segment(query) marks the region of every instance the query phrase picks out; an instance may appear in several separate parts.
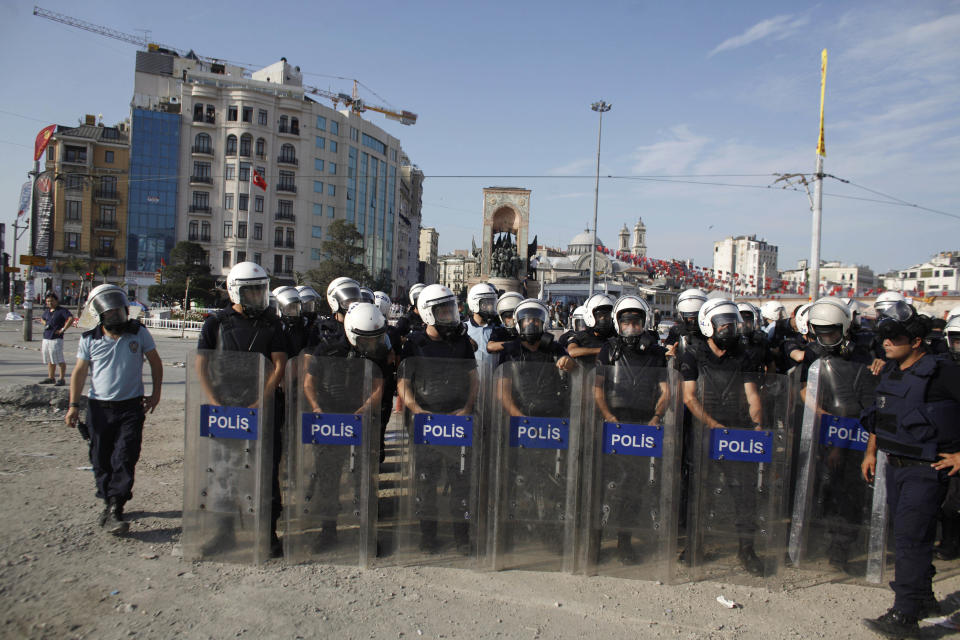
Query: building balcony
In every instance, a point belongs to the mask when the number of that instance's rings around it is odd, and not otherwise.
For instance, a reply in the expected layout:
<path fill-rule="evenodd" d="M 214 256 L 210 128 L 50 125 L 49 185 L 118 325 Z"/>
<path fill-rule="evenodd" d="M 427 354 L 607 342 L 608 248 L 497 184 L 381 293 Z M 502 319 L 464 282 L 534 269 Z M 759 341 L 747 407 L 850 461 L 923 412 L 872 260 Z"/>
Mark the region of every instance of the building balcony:
<path fill-rule="evenodd" d="M 299 127 L 281 126 L 278 129 L 278 133 L 281 134 L 295 136 L 300 136 L 300 131 Z"/>
<path fill-rule="evenodd" d="M 291 213 L 283 212 L 276 212 L 274 218 L 275 220 L 280 221 L 284 221 L 295 222 L 295 214 Z"/>
<path fill-rule="evenodd" d="M 114 248 L 96 248 L 93 252 L 94 256 L 98 258 L 103 258 L 112 259 L 116 258 L 116 253 Z"/>
<path fill-rule="evenodd" d="M 118 230 L 118 224 L 116 220 L 96 220 L 94 225 L 97 230 L 107 230 L 114 231 Z"/>
<path fill-rule="evenodd" d="M 189 213 L 202 214 L 208 214 L 208 215 L 212 213 L 212 209 L 209 205 L 205 205 L 191 204 L 189 207 Z"/>
<path fill-rule="evenodd" d="M 249 158 L 253 154 L 248 150 L 241 149 L 239 153 L 240 157 L 245 157 Z"/>
<path fill-rule="evenodd" d="M 120 203 L 120 195 L 118 191 L 114 189 L 112 190 L 96 189 L 94 198 L 99 201 L 116 203 Z"/>
<path fill-rule="evenodd" d="M 210 116 L 206 115 L 197 117 L 196 113 L 193 118 L 193 123 L 203 125 L 216 125 L 216 120 L 215 116 Z"/>
<path fill-rule="evenodd" d="M 232 157 L 236 157 L 237 153 L 236 149 L 232 149 L 234 150 L 226 150 L 225 153 L 225 157 L 231 158 Z"/>
<path fill-rule="evenodd" d="M 276 248 L 284 248 L 284 243 L 281 239 L 280 241 L 275 240 L 273 246 Z"/>
<path fill-rule="evenodd" d="M 213 156 L 214 152 L 211 146 L 207 145 L 195 145 L 191 147 L 191 154 Z"/>
<path fill-rule="evenodd" d="M 190 175 L 190 184 L 208 185 L 212 186 L 213 182 L 213 178 L 210 176 L 206 176 Z"/>
<path fill-rule="evenodd" d="M 286 242 L 285 240 L 284 247 L 287 248 L 294 249 L 295 247 L 295 242 L 291 240 L 287 240 Z"/>
<path fill-rule="evenodd" d="M 277 162 L 280 164 L 284 164 L 296 166 L 299 166 L 299 162 L 298 159 L 292 156 L 286 156 L 282 155 L 277 157 Z"/>
<path fill-rule="evenodd" d="M 188 234 L 188 241 L 193 242 L 210 242 L 210 234 Z"/>
<path fill-rule="evenodd" d="M 61 164 L 70 165 L 88 166 L 88 161 L 86 156 L 72 156 L 70 157 L 65 157 L 61 160 Z"/>
<path fill-rule="evenodd" d="M 274 276 L 291 276 L 293 275 L 293 271 L 291 270 L 275 270 Z"/>
<path fill-rule="evenodd" d="M 255 154 L 255 158 L 266 161 L 266 154 L 264 153 L 259 153 L 259 152 Z"/>
<path fill-rule="evenodd" d="M 297 193 L 297 188 L 295 184 L 289 183 L 278 183 L 276 188 L 278 192 L 282 192 Z"/>

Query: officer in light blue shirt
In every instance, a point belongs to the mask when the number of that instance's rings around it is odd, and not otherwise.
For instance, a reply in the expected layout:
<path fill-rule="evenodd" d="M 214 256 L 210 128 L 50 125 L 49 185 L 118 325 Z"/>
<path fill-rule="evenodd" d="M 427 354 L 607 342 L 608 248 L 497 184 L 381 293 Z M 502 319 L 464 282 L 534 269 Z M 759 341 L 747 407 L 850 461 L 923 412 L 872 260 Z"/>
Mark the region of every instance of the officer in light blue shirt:
<path fill-rule="evenodd" d="M 123 290 L 114 285 L 103 284 L 91 291 L 87 304 L 99 323 L 95 328 L 83 334 L 78 345 L 77 361 L 71 377 L 70 390 L 70 407 L 64 421 L 69 427 L 76 427 L 79 415 L 79 401 L 89 371 L 90 375 L 89 405 L 87 415 L 90 440 L 89 452 L 97 489 L 97 497 L 105 501 L 105 507 L 99 518 L 99 527 L 116 535 L 125 533 L 130 528 L 123 515 L 124 504 L 131 498 L 135 467 L 140 455 L 145 413 L 153 411 L 159 402 L 163 375 L 162 364 L 149 331 L 128 316 L 128 302 Z M 142 373 L 144 358 L 150 363 L 153 384 L 152 395 L 145 397 Z"/>
<path fill-rule="evenodd" d="M 467 324 L 467 333 L 476 345 L 475 357 L 479 365 L 488 360 L 496 361 L 497 354 L 487 353 L 487 343 L 496 325 L 497 315 L 496 311 L 497 295 L 495 288 L 487 283 L 479 283 L 470 288 L 467 297 L 467 303 L 470 314 Z"/>

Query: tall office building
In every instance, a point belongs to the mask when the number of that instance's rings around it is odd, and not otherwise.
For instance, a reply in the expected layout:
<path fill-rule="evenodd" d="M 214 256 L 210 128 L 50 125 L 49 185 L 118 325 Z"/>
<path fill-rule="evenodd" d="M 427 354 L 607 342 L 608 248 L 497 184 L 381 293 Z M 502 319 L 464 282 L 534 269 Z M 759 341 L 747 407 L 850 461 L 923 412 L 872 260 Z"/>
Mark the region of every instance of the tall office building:
<path fill-rule="evenodd" d="M 778 247 L 759 239 L 754 235 L 748 236 L 729 237 L 714 243 L 714 253 L 713 268 L 717 278 L 729 280 L 738 295 L 759 295 L 765 293 L 772 285 L 772 280 L 778 277 Z"/>
<path fill-rule="evenodd" d="M 393 295 L 409 284 L 409 268 L 405 260 L 397 260 L 399 227 L 406 224 L 400 216 L 404 170 L 416 178 L 408 185 L 405 218 L 419 220 L 421 173 L 409 164 L 397 139 L 351 110 L 339 111 L 317 101 L 303 85 L 300 69 L 283 60 L 248 75 L 241 67 L 212 63 L 156 49 L 138 53 L 134 97 L 134 157 L 139 151 L 137 111 L 178 116 L 178 143 L 159 141 L 166 151 L 177 154 L 177 170 L 157 167 L 152 177 L 162 179 L 174 174 L 175 224 L 168 224 L 163 242 L 187 240 L 203 245 L 214 273 L 225 276 L 233 265 L 246 259 L 260 263 L 276 278 L 293 280 L 295 272 L 304 273 L 324 260 L 321 247 L 334 220 L 343 219 L 353 223 L 364 238 L 363 264 L 374 277 L 390 276 Z M 151 221 L 139 220 L 129 242 L 154 247 Z M 153 194 L 157 202 L 149 202 L 164 216 L 169 212 L 164 194 Z M 254 184 L 254 172 L 265 179 L 266 189 Z"/>

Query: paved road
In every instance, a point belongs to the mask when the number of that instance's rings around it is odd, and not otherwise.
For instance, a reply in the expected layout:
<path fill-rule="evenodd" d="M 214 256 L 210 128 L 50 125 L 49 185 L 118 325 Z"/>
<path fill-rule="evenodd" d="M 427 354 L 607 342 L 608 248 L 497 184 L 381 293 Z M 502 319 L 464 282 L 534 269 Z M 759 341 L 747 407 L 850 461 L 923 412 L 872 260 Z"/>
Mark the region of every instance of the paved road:
<path fill-rule="evenodd" d="M 43 364 L 40 350 L 42 335 L 42 324 L 34 325 L 33 340 L 26 343 L 22 338 L 22 321 L 0 321 L 0 384 L 34 382 L 46 377 L 46 368 Z M 198 333 L 188 331 L 182 340 L 178 333 L 154 329 L 152 333 L 164 366 L 163 399 L 184 401 L 185 368 L 176 364 L 185 362 L 187 353 L 195 348 Z M 82 331 L 78 329 L 69 329 L 64 338 L 64 353 L 67 364 L 68 379 L 76 358 L 77 345 Z M 152 384 L 149 365 L 144 365 L 145 390 L 149 394 Z"/>

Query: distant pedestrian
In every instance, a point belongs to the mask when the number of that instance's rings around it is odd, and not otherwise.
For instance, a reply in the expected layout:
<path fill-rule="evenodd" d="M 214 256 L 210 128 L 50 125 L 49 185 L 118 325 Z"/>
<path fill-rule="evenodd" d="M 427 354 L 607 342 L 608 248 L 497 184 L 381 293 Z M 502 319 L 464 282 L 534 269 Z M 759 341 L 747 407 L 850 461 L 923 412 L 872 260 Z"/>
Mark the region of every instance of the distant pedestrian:
<path fill-rule="evenodd" d="M 66 366 L 63 350 L 63 336 L 68 327 L 72 316 L 71 312 L 65 307 L 60 306 L 58 298 L 54 292 L 50 291 L 45 296 L 46 309 L 42 312 L 41 321 L 45 324 L 41 349 L 43 361 L 47 366 L 48 377 L 40 381 L 40 384 L 56 384 L 56 386 L 64 386 Z M 55 380 L 56 366 L 59 365 L 60 376 Z"/>
<path fill-rule="evenodd" d="M 89 452 L 97 489 L 96 495 L 105 501 L 105 508 L 98 519 L 100 527 L 115 535 L 125 533 L 129 526 L 123 515 L 124 504 L 132 497 L 135 466 L 140 457 L 143 426 L 147 412 L 152 412 L 160 401 L 163 367 L 152 337 L 147 329 L 129 318 L 129 303 L 122 289 L 114 285 L 103 284 L 90 293 L 91 310 L 99 323 L 95 328 L 84 333 L 79 342 L 76 365 L 71 377 L 69 410 L 65 417 L 66 426 L 74 427 L 78 424 L 80 400 L 88 372 L 91 376 L 87 422 L 90 439 Z M 153 387 L 151 396 L 144 396 L 142 368 L 144 358 L 149 362 Z"/>

